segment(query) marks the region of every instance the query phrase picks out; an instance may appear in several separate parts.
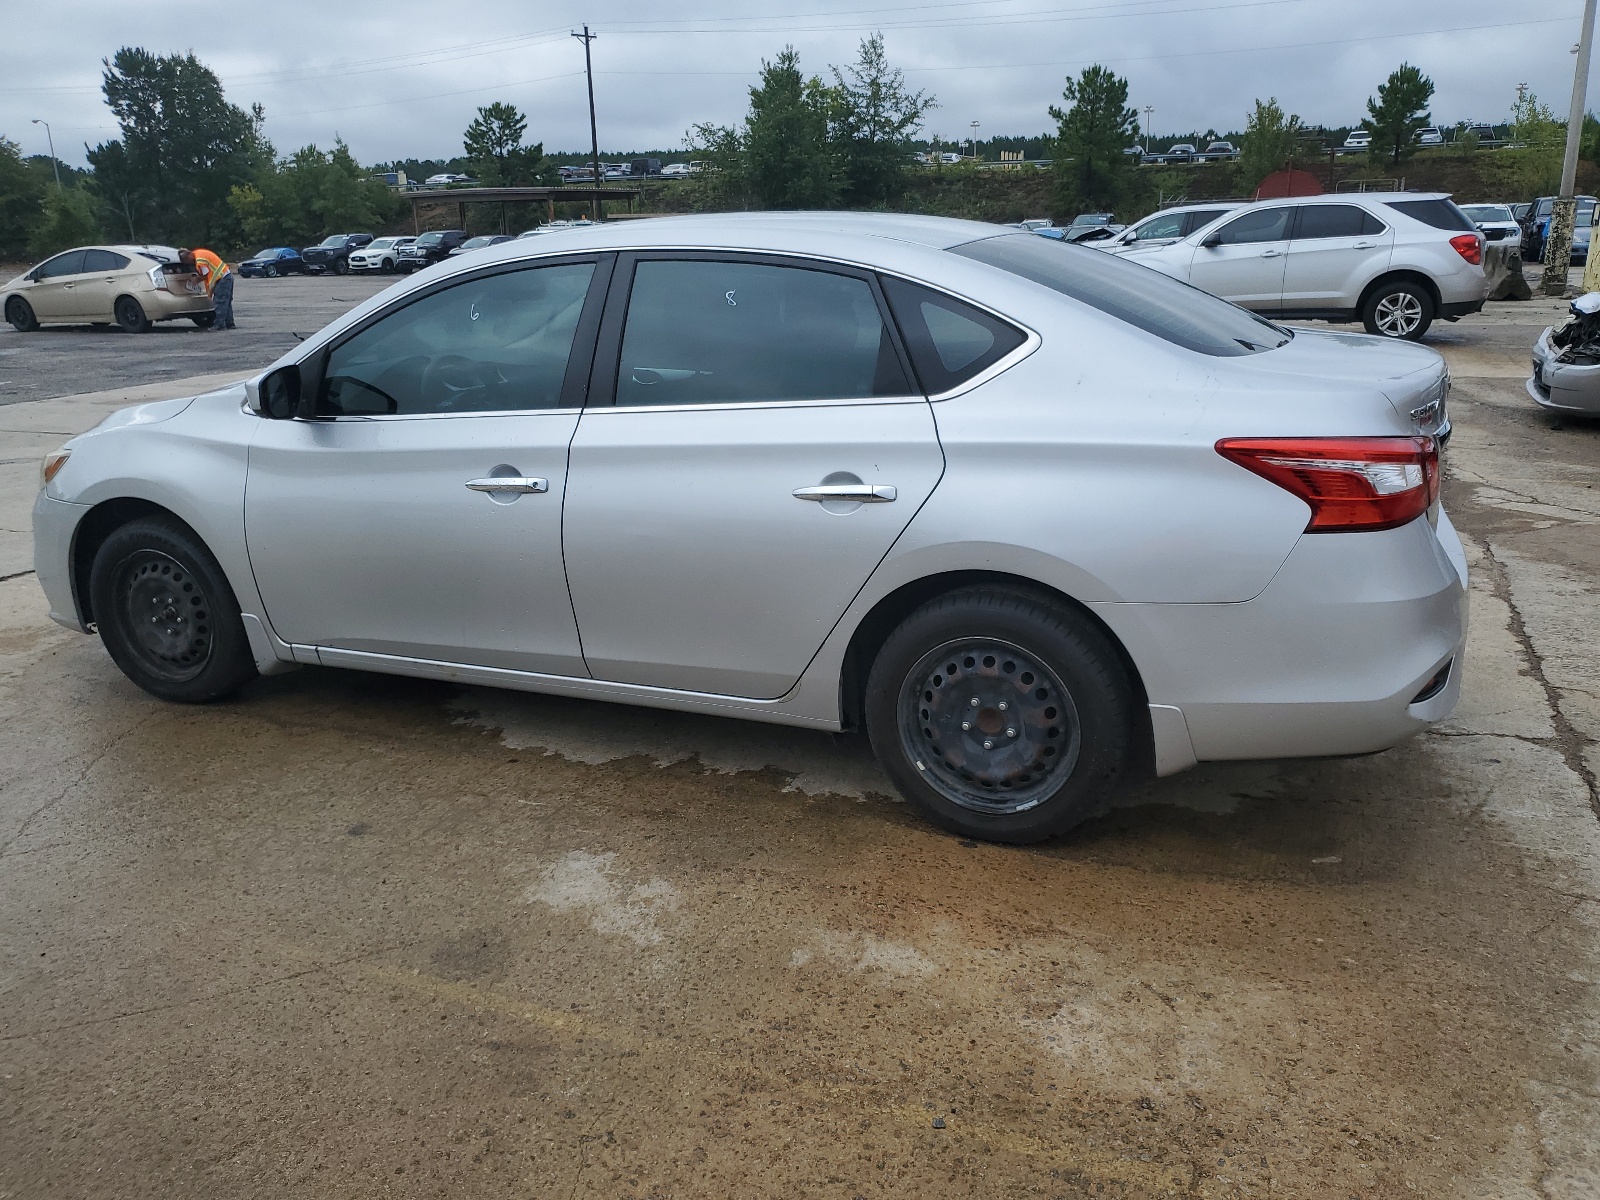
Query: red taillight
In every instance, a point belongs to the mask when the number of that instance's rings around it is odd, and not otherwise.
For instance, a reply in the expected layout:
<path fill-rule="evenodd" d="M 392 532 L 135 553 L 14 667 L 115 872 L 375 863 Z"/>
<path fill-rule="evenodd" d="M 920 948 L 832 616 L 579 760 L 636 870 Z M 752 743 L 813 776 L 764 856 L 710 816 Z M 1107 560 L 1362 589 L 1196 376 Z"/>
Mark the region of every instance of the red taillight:
<path fill-rule="evenodd" d="M 1473 265 L 1482 265 L 1482 241 L 1478 234 L 1468 234 L 1464 233 L 1450 238 L 1449 243 L 1464 260 Z"/>
<path fill-rule="evenodd" d="M 1298 496 L 1310 506 L 1312 514 L 1305 532 L 1374 531 L 1399 527 L 1425 513 L 1440 491 L 1438 449 L 1434 437 L 1281 438 L 1236 438 L 1217 441 L 1218 453 Z"/>

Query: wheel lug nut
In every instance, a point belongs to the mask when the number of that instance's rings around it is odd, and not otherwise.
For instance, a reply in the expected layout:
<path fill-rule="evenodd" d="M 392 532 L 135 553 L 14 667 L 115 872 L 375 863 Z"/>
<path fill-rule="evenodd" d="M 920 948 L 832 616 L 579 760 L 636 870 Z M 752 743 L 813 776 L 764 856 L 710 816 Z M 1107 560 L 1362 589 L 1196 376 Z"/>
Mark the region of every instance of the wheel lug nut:
<path fill-rule="evenodd" d="M 1006 732 L 1008 737 L 1013 738 L 1017 737 L 1017 732 L 1015 728 L 1009 727 Z"/>
<path fill-rule="evenodd" d="M 974 707 L 978 707 L 980 703 L 979 699 L 976 697 L 972 697 L 970 701 L 970 706 Z"/>
<path fill-rule="evenodd" d="M 983 747 L 985 750 L 989 750 L 993 748 L 993 742 L 986 739 L 983 743 Z"/>
<path fill-rule="evenodd" d="M 971 727 L 971 722 L 963 722 L 961 727 L 963 731 L 970 731 Z"/>
<path fill-rule="evenodd" d="M 1004 701 L 1000 701 L 998 705 L 999 711 L 1006 711 L 1008 708 L 1008 702 Z"/>

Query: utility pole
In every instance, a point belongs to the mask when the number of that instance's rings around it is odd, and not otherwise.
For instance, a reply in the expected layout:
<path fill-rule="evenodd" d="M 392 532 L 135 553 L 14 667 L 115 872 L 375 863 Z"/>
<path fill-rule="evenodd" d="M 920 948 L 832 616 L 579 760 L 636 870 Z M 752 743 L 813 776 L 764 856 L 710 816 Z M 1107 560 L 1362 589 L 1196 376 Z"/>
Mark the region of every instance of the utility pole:
<path fill-rule="evenodd" d="M 53 137 L 48 122 L 38 119 L 33 119 L 31 123 L 43 125 L 46 129 L 55 180 L 58 191 L 62 190 L 59 172 L 59 164 L 53 148 Z"/>
<path fill-rule="evenodd" d="M 593 185 L 597 193 L 602 182 L 600 163 L 598 153 L 598 143 L 590 44 L 597 36 L 591 32 L 585 23 L 582 34 L 572 32 L 571 36 L 583 42 L 584 46 L 591 134 Z M 598 222 L 601 218 L 600 201 L 597 194 L 592 197 L 592 219 Z"/>
<path fill-rule="evenodd" d="M 1150 129 L 1153 118 L 1154 107 L 1151 105 L 1146 105 L 1143 109 L 1145 120 L 1145 124 L 1143 130 L 1143 151 L 1146 156 L 1149 152 L 1149 145 Z"/>
<path fill-rule="evenodd" d="M 970 122 L 971 134 L 972 155 L 975 161 L 977 157 L 976 148 L 976 136 L 981 123 L 975 120 Z"/>
<path fill-rule="evenodd" d="M 1597 0 L 1585 0 L 1583 23 L 1578 46 L 1559 196 L 1553 203 L 1548 236 L 1544 250 L 1544 270 L 1541 290 L 1547 297 L 1565 296 L 1568 279 L 1576 205 L 1574 196 L 1577 159 L 1585 112 L 1587 87 L 1596 15 Z"/>

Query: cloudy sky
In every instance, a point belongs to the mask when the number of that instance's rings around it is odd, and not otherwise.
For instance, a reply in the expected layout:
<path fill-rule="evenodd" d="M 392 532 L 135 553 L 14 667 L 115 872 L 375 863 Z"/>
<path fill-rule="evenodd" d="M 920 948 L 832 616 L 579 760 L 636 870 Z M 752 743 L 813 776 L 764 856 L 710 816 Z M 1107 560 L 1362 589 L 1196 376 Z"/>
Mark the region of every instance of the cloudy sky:
<path fill-rule="evenodd" d="M 1130 80 L 1130 102 L 1154 107 L 1154 132 L 1239 128 L 1254 98 L 1272 96 L 1311 123 L 1354 123 L 1377 83 L 1404 59 L 1419 65 L 1436 82 L 1435 120 L 1503 120 L 1520 82 L 1564 113 L 1570 92 L 1582 0 L 770 0 L 762 6 L 736 0 L 516 0 L 472 0 L 470 4 L 289 0 L 199 4 L 154 0 L 134 5 L 93 0 L 0 0 L 0 132 L 33 153 L 47 152 L 41 119 L 50 121 L 61 158 L 82 164 L 84 147 L 117 134 L 99 91 L 100 60 L 127 44 L 163 53 L 191 50 L 220 74 L 232 102 L 265 105 L 268 135 L 281 152 L 342 136 L 364 162 L 454 155 L 476 105 L 507 99 L 530 115 L 530 137 L 553 149 L 582 149 L 589 142 L 580 45 L 568 33 L 586 22 L 600 35 L 594 46 L 601 145 L 613 151 L 680 146 L 687 127 L 701 121 L 733 123 L 742 116 L 759 61 L 792 43 L 811 72 L 851 59 L 861 37 L 881 29 L 893 62 L 939 100 L 927 129 L 952 140 L 980 121 L 980 135 L 1043 132 L 1063 77 L 1094 61 L 1109 64 Z M 1590 105 L 1600 108 L 1599 75 Z"/>

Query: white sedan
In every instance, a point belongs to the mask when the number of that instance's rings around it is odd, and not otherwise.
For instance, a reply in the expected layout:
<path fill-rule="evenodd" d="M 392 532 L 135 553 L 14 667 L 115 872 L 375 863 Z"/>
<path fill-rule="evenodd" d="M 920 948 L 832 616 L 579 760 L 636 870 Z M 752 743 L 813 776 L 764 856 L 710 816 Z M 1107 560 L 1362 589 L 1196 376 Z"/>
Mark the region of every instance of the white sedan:
<path fill-rule="evenodd" d="M 1372 753 L 1447 717 L 1457 701 L 1466 618 L 1466 561 L 1437 495 L 1447 373 L 1431 349 L 1339 333 L 1293 332 L 1121 258 L 990 225 L 892 214 L 754 214 L 682 217 L 552 232 L 430 268 L 358 306 L 245 384 L 123 411 L 48 457 L 35 513 L 36 569 L 57 621 L 98 635 L 123 672 L 157 698 L 208 702 L 296 664 L 323 664 L 829 729 L 865 728 L 888 776 L 930 819 L 964 835 L 1018 843 L 1055 835 L 1104 810 L 1124 783 L 1205 760 Z"/>

